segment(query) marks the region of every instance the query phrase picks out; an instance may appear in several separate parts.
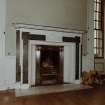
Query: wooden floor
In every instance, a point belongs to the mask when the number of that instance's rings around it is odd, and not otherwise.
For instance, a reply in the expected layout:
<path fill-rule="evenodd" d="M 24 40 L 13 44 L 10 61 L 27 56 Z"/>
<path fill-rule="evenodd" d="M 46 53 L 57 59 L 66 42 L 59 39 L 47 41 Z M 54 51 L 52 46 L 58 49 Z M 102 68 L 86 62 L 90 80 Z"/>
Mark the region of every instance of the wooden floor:
<path fill-rule="evenodd" d="M 105 105 L 105 86 L 100 86 L 102 87 L 90 89 L 86 90 L 76 91 L 60 93 L 56 93 L 43 95 L 31 96 L 19 97 L 15 97 L 15 94 L 13 90 L 6 91 L 2 92 L 0 92 L 0 105 Z"/>

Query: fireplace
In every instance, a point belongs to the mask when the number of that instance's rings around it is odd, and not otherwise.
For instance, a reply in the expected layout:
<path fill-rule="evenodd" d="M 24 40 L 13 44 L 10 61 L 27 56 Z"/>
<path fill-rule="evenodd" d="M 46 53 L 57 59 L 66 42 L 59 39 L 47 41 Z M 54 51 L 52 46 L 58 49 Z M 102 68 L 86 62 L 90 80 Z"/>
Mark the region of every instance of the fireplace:
<path fill-rule="evenodd" d="M 71 83 L 80 83 L 81 79 L 82 62 L 81 57 L 82 59 L 81 48 L 81 37 L 83 33 L 79 31 L 68 30 L 55 28 L 47 27 L 42 27 L 34 26 L 36 27 L 26 26 L 29 27 L 28 29 L 24 27 L 25 28 L 21 28 L 17 29 L 16 48 L 17 46 L 16 57 L 16 82 L 20 82 L 21 84 L 21 86 L 29 86 L 48 85 L 52 84 Z"/>
<path fill-rule="evenodd" d="M 35 82 L 36 80 L 36 85 L 45 85 L 54 84 L 58 84 L 63 83 L 63 53 L 64 49 L 63 51 L 63 46 L 57 46 L 41 45 L 37 45 L 36 48 L 37 49 L 36 54 L 37 59 L 36 60 L 37 64 L 36 65 L 36 75 Z"/>

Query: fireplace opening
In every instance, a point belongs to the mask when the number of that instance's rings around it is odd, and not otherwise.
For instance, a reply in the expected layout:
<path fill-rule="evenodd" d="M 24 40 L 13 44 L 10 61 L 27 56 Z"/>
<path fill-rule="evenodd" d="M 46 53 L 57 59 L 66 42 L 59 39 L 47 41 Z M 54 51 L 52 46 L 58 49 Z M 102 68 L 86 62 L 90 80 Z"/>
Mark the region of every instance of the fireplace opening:
<path fill-rule="evenodd" d="M 37 50 L 37 61 L 36 76 L 36 85 L 45 85 L 58 84 L 63 83 L 63 53 L 64 49 L 63 46 L 54 46 L 42 45 L 38 45 L 36 46 Z"/>

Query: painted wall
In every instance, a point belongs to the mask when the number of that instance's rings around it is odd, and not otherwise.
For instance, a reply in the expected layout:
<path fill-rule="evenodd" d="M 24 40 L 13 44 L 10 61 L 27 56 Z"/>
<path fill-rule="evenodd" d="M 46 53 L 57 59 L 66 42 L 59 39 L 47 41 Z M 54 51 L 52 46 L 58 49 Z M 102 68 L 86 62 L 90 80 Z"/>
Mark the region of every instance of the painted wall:
<path fill-rule="evenodd" d="M 4 56 L 5 54 L 5 35 L 4 34 L 5 30 L 5 26 L 6 22 L 5 24 L 6 20 L 6 0 L 0 0 L 0 57 Z"/>
<path fill-rule="evenodd" d="M 15 87 L 16 78 L 15 73 L 16 75 L 16 66 L 15 68 L 16 62 L 16 57 L 12 56 L 7 56 L 9 57 L 4 57 L 0 58 L 0 90 L 9 89 L 13 88 L 12 89 Z"/>
<path fill-rule="evenodd" d="M 15 30 L 12 26 L 12 23 L 15 22 L 20 22 L 30 24 L 48 25 L 52 26 L 63 27 L 72 29 L 85 30 L 86 28 L 86 17 L 87 19 L 86 2 L 88 0 L 7 0 L 7 15 L 6 40 L 6 55 L 16 55 L 16 37 Z"/>
<path fill-rule="evenodd" d="M 4 39 L 5 25 L 5 15 L 6 15 L 6 49 L 6 55 L 16 55 L 16 37 L 15 30 L 12 26 L 11 23 L 14 22 L 23 22 L 33 24 L 47 25 L 70 28 L 76 28 L 80 30 L 88 29 L 88 31 L 87 35 L 89 40 L 87 40 L 87 56 L 84 56 L 83 59 L 83 70 L 88 70 L 94 68 L 94 64 L 93 45 L 93 0 L 7 0 L 7 14 L 6 14 L 5 13 L 6 5 L 5 0 L 0 0 L 0 37 L 2 36 Z M 13 74 L 14 72 L 15 74 L 15 57 L 9 57 L 4 58 L 1 58 L 0 61 L 0 84 L 0 88 L 2 88 L 6 86 L 8 89 L 9 84 L 13 84 L 15 82 L 15 78 Z M 3 55 L 4 55 L 4 50 L 0 50 L 0 56 Z M 0 41 L 0 49 L 5 48 L 1 46 L 4 42 L 1 45 L 1 38 Z M 86 26 L 86 22 L 87 20 L 87 24 Z M 7 81 L 10 80 L 11 82 Z M 88 27 L 88 28 L 86 27 L 87 25 Z M 87 1 L 87 5 L 86 3 Z"/>
<path fill-rule="evenodd" d="M 10 74 L 12 74 L 12 70 L 14 70 L 14 68 L 12 68 L 16 65 L 13 66 L 11 63 L 11 59 L 5 57 L 5 36 L 4 31 L 5 33 L 6 19 L 6 0 L 0 0 L 0 90 L 3 89 L 8 88 L 8 87 L 11 83 L 12 85 L 12 82 L 16 80 L 14 79 L 13 75 Z M 14 63 L 13 61 L 12 63 Z"/>
<path fill-rule="evenodd" d="M 93 31 L 94 25 L 94 20 L 93 22 L 94 16 L 94 4 L 93 0 L 87 0 L 87 43 L 86 41 L 87 45 L 87 52 L 86 56 L 83 56 L 83 65 L 82 63 L 83 67 L 83 70 L 91 70 L 89 69 L 93 70 L 94 68 L 94 55 L 93 51 L 94 45 L 94 35 L 93 37 L 94 33 L 94 29 Z"/>

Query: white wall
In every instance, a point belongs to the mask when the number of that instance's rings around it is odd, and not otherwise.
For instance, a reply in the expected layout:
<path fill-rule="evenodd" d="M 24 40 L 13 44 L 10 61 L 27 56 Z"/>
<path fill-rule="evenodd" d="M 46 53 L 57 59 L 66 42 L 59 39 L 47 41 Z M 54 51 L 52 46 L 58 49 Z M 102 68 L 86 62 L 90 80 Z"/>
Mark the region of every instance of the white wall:
<path fill-rule="evenodd" d="M 6 55 L 16 55 L 16 36 L 15 31 L 11 24 L 14 22 L 20 22 L 30 24 L 48 25 L 53 26 L 69 28 L 81 30 L 85 30 L 86 28 L 86 17 L 87 19 L 86 2 L 88 0 L 7 0 L 7 19 L 6 41 Z"/>
<path fill-rule="evenodd" d="M 14 88 L 15 84 L 16 76 L 16 65 L 15 67 L 16 63 L 16 57 L 11 56 L 9 57 L 4 57 L 0 58 L 0 90 L 5 89 L 7 89 Z"/>
<path fill-rule="evenodd" d="M 5 57 L 5 35 L 4 31 L 5 33 L 6 21 L 6 0 L 0 0 L 0 90 L 2 89 L 6 89 L 12 87 L 15 82 L 15 58 L 11 57 Z"/>
<path fill-rule="evenodd" d="M 93 31 L 94 25 L 93 21 L 94 19 L 94 0 L 87 0 L 87 55 L 85 56 L 83 56 L 83 65 L 82 63 L 83 67 L 83 70 L 91 70 L 89 69 L 93 70 L 94 68 L 94 55 L 93 51 L 94 45 L 94 29 Z"/>
<path fill-rule="evenodd" d="M 11 25 L 12 22 L 22 22 L 34 24 L 47 25 L 62 27 L 71 28 L 75 29 L 76 28 L 80 30 L 82 30 L 86 29 L 86 20 L 87 18 L 88 39 L 89 39 L 87 43 L 88 52 L 87 56 L 84 56 L 83 59 L 83 70 L 87 70 L 92 69 L 94 68 L 94 64 L 93 45 L 93 0 L 7 0 L 7 8 L 6 5 L 6 0 L 0 0 L 0 57 L 3 56 L 4 56 L 5 48 L 5 42 L 4 38 L 5 38 L 4 34 L 5 30 L 5 23 L 6 25 L 6 55 L 16 55 L 16 36 L 14 28 Z M 0 87 L 6 86 L 2 84 L 13 84 L 15 79 L 14 74 L 16 69 L 15 68 L 15 57 L 13 58 L 5 58 L 5 57 L 0 59 Z M 7 10 L 7 15 L 6 12 L 6 8 Z M 5 16 L 6 18 L 6 23 L 5 20 Z M 11 83 L 9 82 L 10 80 L 11 82 Z M 87 7 L 87 11 L 86 9 Z"/>
<path fill-rule="evenodd" d="M 5 33 L 4 35 L 5 30 L 6 18 L 6 0 L 0 0 L 0 57 L 4 56 L 5 54 Z"/>

